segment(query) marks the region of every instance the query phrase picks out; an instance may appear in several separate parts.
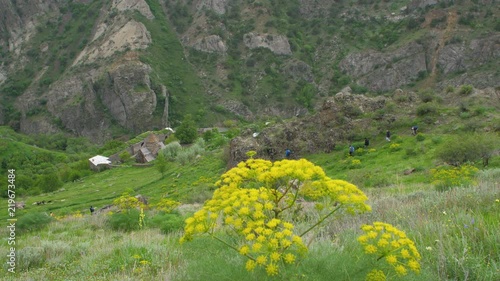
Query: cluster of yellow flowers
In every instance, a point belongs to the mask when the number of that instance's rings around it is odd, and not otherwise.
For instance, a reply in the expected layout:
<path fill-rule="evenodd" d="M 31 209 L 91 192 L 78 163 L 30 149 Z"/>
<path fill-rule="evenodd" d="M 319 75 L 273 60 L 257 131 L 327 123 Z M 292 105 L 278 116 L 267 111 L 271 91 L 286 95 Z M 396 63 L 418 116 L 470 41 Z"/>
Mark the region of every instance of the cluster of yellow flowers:
<path fill-rule="evenodd" d="M 370 207 L 366 204 L 367 198 L 357 187 L 344 181 L 329 179 L 321 168 L 304 159 L 298 160 L 287 160 L 272 162 L 260 159 L 249 159 L 224 174 L 216 184 L 219 188 L 214 192 L 212 199 L 206 201 L 202 209 L 186 220 L 185 231 L 180 242 L 189 241 L 196 235 L 207 233 L 248 258 L 246 269 L 250 271 L 259 266 L 265 269 L 268 275 L 279 275 L 279 265 L 290 264 L 296 262 L 296 257 L 306 253 L 307 249 L 301 238 L 306 232 L 299 235 L 294 233 L 293 217 L 291 214 L 297 205 L 297 198 L 322 199 L 327 199 L 330 204 L 324 204 L 330 208 L 328 215 L 322 217 L 314 227 L 323 221 L 336 210 L 343 208 L 352 213 L 369 211 Z M 218 238 L 215 231 L 218 227 L 225 227 L 231 233 L 240 238 L 237 244 L 232 245 Z"/>
<path fill-rule="evenodd" d="M 145 223 L 145 215 L 144 210 L 141 206 L 140 210 L 139 219 L 139 228 L 142 229 Z"/>
<path fill-rule="evenodd" d="M 433 180 L 432 182 L 434 186 L 449 187 L 472 185 L 476 183 L 474 180 L 474 175 L 478 172 L 477 168 L 471 165 L 463 165 L 459 167 L 445 168 L 431 169 L 432 178 Z"/>
<path fill-rule="evenodd" d="M 373 225 L 364 225 L 360 228 L 366 233 L 358 237 L 358 241 L 363 245 L 366 254 L 376 255 L 378 260 L 384 259 L 395 270 L 398 275 L 402 276 L 407 274 L 408 269 L 417 273 L 420 273 L 420 265 L 419 261 L 421 257 L 413 241 L 407 237 L 404 232 L 387 223 L 379 222 L 374 222 Z"/>
<path fill-rule="evenodd" d="M 385 281 L 387 278 L 383 271 L 379 270 L 371 270 L 367 275 L 365 280 L 368 281 Z"/>
<path fill-rule="evenodd" d="M 397 143 L 392 143 L 389 147 L 390 150 L 393 151 L 397 151 L 401 149 L 401 145 Z"/>
<path fill-rule="evenodd" d="M 177 201 L 166 198 L 162 198 L 155 206 L 157 210 L 169 213 L 179 206 L 181 203 Z"/>
<path fill-rule="evenodd" d="M 142 258 L 140 255 L 136 254 L 131 257 L 134 258 L 134 264 L 133 269 L 132 271 L 137 274 L 139 274 L 143 272 L 150 264 L 151 266 L 151 262 L 147 260 Z"/>
<path fill-rule="evenodd" d="M 129 195 L 127 191 L 113 201 L 113 205 L 117 206 L 120 210 L 128 210 L 130 209 L 139 207 L 140 208 L 145 208 L 144 204 L 138 200 L 138 198 Z"/>

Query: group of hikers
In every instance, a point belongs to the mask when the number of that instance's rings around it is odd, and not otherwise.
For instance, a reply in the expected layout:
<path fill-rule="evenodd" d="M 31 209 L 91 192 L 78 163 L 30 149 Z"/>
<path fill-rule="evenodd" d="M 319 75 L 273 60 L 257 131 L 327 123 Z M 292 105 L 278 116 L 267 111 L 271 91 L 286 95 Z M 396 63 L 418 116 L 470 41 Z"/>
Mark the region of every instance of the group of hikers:
<path fill-rule="evenodd" d="M 413 136 L 417 135 L 418 127 L 417 125 L 411 127 L 411 132 Z M 292 151 L 288 148 L 286 148 L 285 153 L 285 158 L 288 159 L 291 157 Z M 353 156 L 355 151 L 355 146 L 354 148 L 353 144 L 350 144 L 349 149 L 349 155 L 352 156 Z M 386 139 L 389 143 L 391 140 L 391 133 L 388 129 L 386 132 Z M 370 142 L 368 138 L 365 138 L 364 143 L 365 150 L 370 144 Z"/>
<path fill-rule="evenodd" d="M 411 128 L 411 132 L 413 136 L 417 135 L 418 131 L 418 126 L 412 126 Z M 349 147 L 349 155 L 352 156 L 354 155 L 355 147 L 351 144 Z M 391 140 L 391 133 L 388 129 L 386 132 L 386 139 L 389 143 Z M 368 138 L 365 138 L 364 143 L 365 150 L 368 146 L 369 146 L 370 142 Z"/>

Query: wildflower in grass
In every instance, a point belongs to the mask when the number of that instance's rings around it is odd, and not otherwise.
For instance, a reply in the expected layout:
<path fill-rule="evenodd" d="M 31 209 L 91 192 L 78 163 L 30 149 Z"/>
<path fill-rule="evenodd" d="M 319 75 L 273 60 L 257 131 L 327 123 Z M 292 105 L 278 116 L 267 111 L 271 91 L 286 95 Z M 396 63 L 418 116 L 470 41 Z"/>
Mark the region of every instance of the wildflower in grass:
<path fill-rule="evenodd" d="M 79 211 L 74 212 L 71 216 L 71 217 L 76 218 L 83 218 L 83 214 Z"/>
<path fill-rule="evenodd" d="M 463 165 L 459 167 L 442 167 L 434 169 L 431 169 L 432 183 L 438 190 L 442 191 L 447 190 L 453 187 L 462 186 L 469 186 L 477 184 L 475 180 L 475 176 L 479 170 L 471 165 Z"/>
<path fill-rule="evenodd" d="M 371 270 L 367 275 L 365 280 L 368 281 L 384 281 L 386 280 L 386 276 L 383 271 L 379 270 Z"/>
<path fill-rule="evenodd" d="M 157 210 L 162 211 L 166 213 L 170 213 L 182 203 L 166 198 L 162 198 L 158 203 L 153 206 L 155 206 Z"/>
<path fill-rule="evenodd" d="M 139 228 L 142 229 L 144 225 L 144 220 L 145 216 L 143 208 L 141 206 L 140 210 L 139 219 Z"/>
<path fill-rule="evenodd" d="M 349 166 L 351 168 L 359 168 L 357 167 L 361 166 L 361 161 L 358 159 L 352 159 Z"/>
<path fill-rule="evenodd" d="M 129 211 L 130 209 L 144 207 L 142 202 L 139 201 L 138 198 L 134 197 L 135 196 L 130 196 L 128 192 L 124 192 L 121 196 L 113 200 L 113 205 L 117 206 L 120 210 L 125 211 Z"/>
<path fill-rule="evenodd" d="M 321 168 L 304 159 L 272 162 L 265 160 L 251 158 L 225 173 L 216 183 L 217 189 L 210 200 L 206 201 L 203 207 L 190 218 L 185 220 L 186 224 L 181 242 L 189 241 L 197 236 L 207 234 L 247 257 L 246 269 L 250 271 L 260 267 L 270 275 L 281 273 L 280 267 L 297 262 L 297 258 L 307 254 L 307 248 L 302 240 L 303 236 L 323 223 L 339 210 L 352 214 L 357 214 L 371 211 L 370 206 L 366 204 L 367 196 L 354 185 L 342 180 L 334 180 L 327 177 Z M 318 219 L 299 234 L 294 225 L 295 214 L 302 211 L 299 200 L 314 200 L 323 204 L 323 208 L 318 209 Z M 218 229 L 234 234 L 234 244 L 223 240 Z"/>
<path fill-rule="evenodd" d="M 385 260 L 386 263 L 391 266 L 398 275 L 403 276 L 407 274 L 408 270 L 418 273 L 420 272 L 420 265 L 419 261 L 421 257 L 412 240 L 408 238 L 404 232 L 389 224 L 381 222 L 374 222 L 373 225 L 364 225 L 360 228 L 366 233 L 358 237 L 358 242 L 364 247 L 365 253 L 376 256 L 378 261 Z"/>
<path fill-rule="evenodd" d="M 397 151 L 401 149 L 401 145 L 397 143 L 392 143 L 389 147 L 390 150 L 393 151 Z"/>

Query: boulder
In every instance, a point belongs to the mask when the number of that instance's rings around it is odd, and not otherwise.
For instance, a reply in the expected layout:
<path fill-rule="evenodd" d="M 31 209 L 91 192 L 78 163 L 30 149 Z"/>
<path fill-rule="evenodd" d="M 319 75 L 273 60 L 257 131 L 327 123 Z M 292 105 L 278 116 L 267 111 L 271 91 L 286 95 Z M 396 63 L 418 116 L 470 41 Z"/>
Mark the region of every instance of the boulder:
<path fill-rule="evenodd" d="M 291 50 L 290 45 L 286 36 L 282 35 L 268 34 L 259 34 L 252 32 L 245 34 L 243 39 L 245 46 L 251 49 L 260 48 L 266 48 L 270 50 L 275 54 L 280 55 L 290 55 L 292 54 Z"/>

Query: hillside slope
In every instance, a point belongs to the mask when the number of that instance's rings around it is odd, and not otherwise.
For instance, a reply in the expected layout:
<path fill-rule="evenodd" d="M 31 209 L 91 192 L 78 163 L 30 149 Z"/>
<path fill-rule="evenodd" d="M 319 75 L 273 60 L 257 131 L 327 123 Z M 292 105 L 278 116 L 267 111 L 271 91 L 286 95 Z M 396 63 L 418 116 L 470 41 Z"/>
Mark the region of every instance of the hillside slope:
<path fill-rule="evenodd" d="M 449 86 L 458 87 L 467 83 L 478 89 L 498 87 L 499 35 L 499 8 L 494 1 L 426 1 L 422 0 L 390 1 L 234 1 L 214 0 L 176 1 L 115 1 L 37 1 L 36 5 L 28 1 L 2 2 L 0 8 L 5 13 L 0 25 L 0 99 L 0 124 L 6 124 L 22 132 L 31 134 L 65 132 L 100 142 L 130 133 L 135 134 L 152 129 L 178 125 L 185 114 L 192 114 L 200 126 L 211 126 L 229 119 L 236 119 L 253 122 L 275 116 L 286 118 L 304 116 L 318 108 L 327 96 L 332 96 L 348 85 L 357 93 L 386 94 L 400 88 L 413 91 L 427 89 L 438 92 Z"/>

